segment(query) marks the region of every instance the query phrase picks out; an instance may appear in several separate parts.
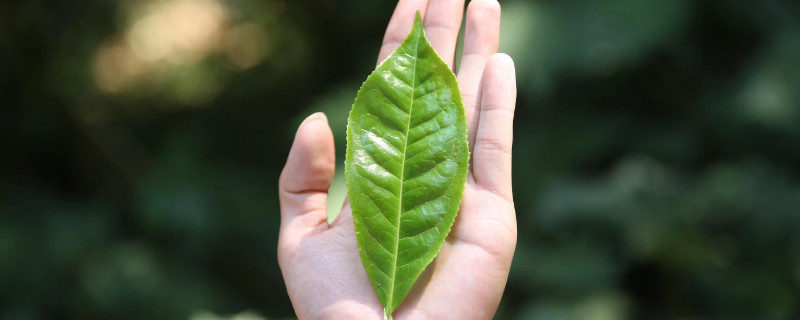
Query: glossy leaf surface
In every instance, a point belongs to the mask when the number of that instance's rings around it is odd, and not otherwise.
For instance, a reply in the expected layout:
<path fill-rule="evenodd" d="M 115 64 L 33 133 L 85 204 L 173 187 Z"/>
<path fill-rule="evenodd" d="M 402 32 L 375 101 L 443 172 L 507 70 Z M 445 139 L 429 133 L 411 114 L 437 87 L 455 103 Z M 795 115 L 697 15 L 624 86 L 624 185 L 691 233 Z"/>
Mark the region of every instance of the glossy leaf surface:
<path fill-rule="evenodd" d="M 422 272 L 438 253 L 454 222 L 464 190 L 469 158 L 465 115 L 455 75 L 436 53 L 425 37 L 421 20 L 418 15 L 413 29 L 398 49 L 377 67 L 360 88 L 348 120 L 347 147 L 345 173 L 361 259 L 380 301 L 389 315 L 398 307 Z"/>

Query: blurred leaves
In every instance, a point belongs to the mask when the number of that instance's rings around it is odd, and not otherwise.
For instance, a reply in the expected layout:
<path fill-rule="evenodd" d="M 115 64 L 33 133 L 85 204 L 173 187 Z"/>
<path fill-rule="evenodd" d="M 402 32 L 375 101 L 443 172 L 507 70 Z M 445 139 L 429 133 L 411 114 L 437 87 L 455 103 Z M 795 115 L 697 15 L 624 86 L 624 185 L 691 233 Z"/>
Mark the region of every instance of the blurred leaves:
<path fill-rule="evenodd" d="M 274 255 L 279 221 L 275 183 L 298 123 L 313 111 L 326 111 L 333 127 L 341 164 L 346 116 L 360 82 L 374 68 L 378 45 L 395 3 L 375 1 L 131 0 L 119 2 L 51 0 L 0 3 L 0 104 L 5 112 L 0 123 L 0 319 L 145 319 L 279 318 L 293 315 Z M 520 237 L 510 280 L 497 319 L 795 319 L 800 317 L 800 196 L 800 72 L 800 4 L 792 0 L 744 1 L 576 1 L 504 0 L 501 47 L 517 62 L 520 91 L 515 125 L 514 182 Z M 160 55 L 138 57 L 132 50 L 148 37 L 170 38 Z M 206 28 L 183 28 L 171 23 L 200 23 L 194 16 L 208 16 Z M 196 35 L 171 37 L 181 30 Z"/>

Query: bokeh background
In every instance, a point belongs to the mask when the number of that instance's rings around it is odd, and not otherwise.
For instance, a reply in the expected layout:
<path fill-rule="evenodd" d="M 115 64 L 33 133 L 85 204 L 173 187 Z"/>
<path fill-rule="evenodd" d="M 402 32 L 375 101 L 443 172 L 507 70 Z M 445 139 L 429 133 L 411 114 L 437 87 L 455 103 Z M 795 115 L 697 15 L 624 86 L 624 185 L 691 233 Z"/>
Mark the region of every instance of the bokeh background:
<path fill-rule="evenodd" d="M 347 113 L 360 83 L 370 73 L 395 1 L 373 0 L 26 0 L 0 3 L 0 308 L 1 319 L 281 319 L 294 317 L 275 259 L 278 224 L 277 179 L 297 126 L 310 112 L 326 111 L 334 129 L 341 166 Z M 789 0 L 740 1 L 636 0 L 582 1 L 504 0 L 501 48 L 517 61 L 519 93 L 515 124 L 514 187 L 520 234 L 512 272 L 497 319 L 800 319 L 800 2 Z M 338 207 L 345 192 L 340 173 L 332 189 L 332 207 Z"/>

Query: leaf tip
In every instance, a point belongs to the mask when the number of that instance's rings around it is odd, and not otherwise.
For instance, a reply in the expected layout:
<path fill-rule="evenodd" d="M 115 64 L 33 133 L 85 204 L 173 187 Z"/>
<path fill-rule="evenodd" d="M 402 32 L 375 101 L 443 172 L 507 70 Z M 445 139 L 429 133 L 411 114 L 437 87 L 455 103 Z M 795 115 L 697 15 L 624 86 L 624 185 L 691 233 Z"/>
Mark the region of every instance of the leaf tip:
<path fill-rule="evenodd" d="M 415 30 L 419 30 L 423 29 L 423 23 L 420 11 L 418 10 L 416 13 L 415 21 L 414 24 L 413 29 Z"/>

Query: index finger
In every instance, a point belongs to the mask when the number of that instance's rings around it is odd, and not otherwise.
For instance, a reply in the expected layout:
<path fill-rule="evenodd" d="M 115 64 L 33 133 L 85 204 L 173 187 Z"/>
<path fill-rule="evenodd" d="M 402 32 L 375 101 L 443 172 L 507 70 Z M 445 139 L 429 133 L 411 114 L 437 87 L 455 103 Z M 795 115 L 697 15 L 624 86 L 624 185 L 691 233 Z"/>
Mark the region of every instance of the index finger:
<path fill-rule="evenodd" d="M 424 18 L 428 3 L 428 0 L 400 0 L 397 5 L 388 25 L 379 54 L 377 63 L 379 64 L 391 54 L 402 42 L 407 36 L 413 26 L 417 10 Z"/>

